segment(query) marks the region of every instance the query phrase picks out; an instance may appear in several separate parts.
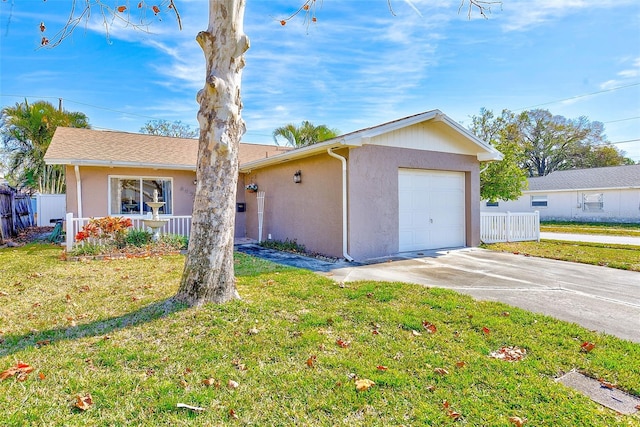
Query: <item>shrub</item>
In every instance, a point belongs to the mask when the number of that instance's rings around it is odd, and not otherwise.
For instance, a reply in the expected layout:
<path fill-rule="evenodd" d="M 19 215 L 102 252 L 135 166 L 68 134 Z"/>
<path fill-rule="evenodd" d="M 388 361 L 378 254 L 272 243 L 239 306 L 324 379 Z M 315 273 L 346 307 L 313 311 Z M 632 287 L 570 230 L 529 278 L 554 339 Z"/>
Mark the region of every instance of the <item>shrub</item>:
<path fill-rule="evenodd" d="M 284 241 L 274 240 L 270 240 L 264 241 L 260 243 L 261 246 L 266 248 L 289 252 L 305 254 L 306 250 L 305 246 L 297 243 L 296 239 L 290 240 L 288 238 Z"/>
<path fill-rule="evenodd" d="M 105 245 L 100 243 L 92 242 L 84 242 L 83 244 L 75 245 L 73 249 L 70 253 L 70 255 L 75 256 L 93 256 L 103 254 L 109 252 L 109 248 Z"/>
<path fill-rule="evenodd" d="M 183 250 L 187 249 L 188 245 L 188 237 L 183 235 L 175 234 L 164 234 L 160 236 L 160 243 L 168 246 L 172 249 L 179 250 Z"/>
<path fill-rule="evenodd" d="M 126 234 L 124 240 L 127 245 L 138 247 L 142 247 L 148 244 L 152 241 L 152 233 L 146 230 L 142 229 L 130 229 Z"/>

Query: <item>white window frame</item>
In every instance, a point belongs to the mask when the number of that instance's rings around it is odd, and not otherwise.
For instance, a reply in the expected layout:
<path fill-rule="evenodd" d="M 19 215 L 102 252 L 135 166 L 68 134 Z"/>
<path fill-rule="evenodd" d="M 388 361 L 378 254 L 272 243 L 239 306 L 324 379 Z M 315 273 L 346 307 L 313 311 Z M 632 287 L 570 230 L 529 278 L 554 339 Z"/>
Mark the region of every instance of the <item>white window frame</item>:
<path fill-rule="evenodd" d="M 114 216 L 141 217 L 148 216 L 148 213 L 144 212 L 144 208 L 140 209 L 140 213 L 138 214 L 112 212 L 112 179 L 127 180 L 139 180 L 142 187 L 142 181 L 149 180 L 156 180 L 169 181 L 171 188 L 171 194 L 169 206 L 171 209 L 171 213 L 166 214 L 162 213 L 159 215 L 164 216 L 171 216 L 175 210 L 174 201 L 174 193 L 175 189 L 173 177 L 151 176 L 129 175 L 108 175 L 108 209 L 109 215 Z M 141 192 L 141 198 L 144 199 L 142 191 Z M 139 200 L 139 203 L 143 203 L 143 200 Z"/>
<path fill-rule="evenodd" d="M 546 195 L 531 195 L 530 202 L 530 206 L 534 208 L 547 208 L 548 206 L 548 196 Z"/>
<path fill-rule="evenodd" d="M 582 193 L 582 210 L 585 212 L 604 212 L 604 193 Z"/>

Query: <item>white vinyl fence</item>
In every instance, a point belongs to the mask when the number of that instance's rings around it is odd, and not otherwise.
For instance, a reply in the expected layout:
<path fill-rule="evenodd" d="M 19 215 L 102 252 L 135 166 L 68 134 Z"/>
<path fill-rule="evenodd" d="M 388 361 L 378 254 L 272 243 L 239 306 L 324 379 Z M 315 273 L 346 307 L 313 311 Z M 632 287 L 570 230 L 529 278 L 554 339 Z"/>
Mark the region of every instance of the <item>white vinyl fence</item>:
<path fill-rule="evenodd" d="M 55 225 L 55 221 L 64 219 L 66 214 L 66 194 L 39 194 L 35 196 L 36 202 L 37 226 L 50 226 Z"/>
<path fill-rule="evenodd" d="M 540 241 L 540 224 L 539 211 L 534 212 L 518 213 L 507 212 L 505 213 L 495 213 L 481 212 L 481 242 L 486 243 L 529 241 Z"/>
<path fill-rule="evenodd" d="M 160 234 L 179 234 L 187 237 L 190 235 L 191 221 L 191 216 L 161 216 L 161 219 L 166 219 L 170 220 L 160 229 Z M 91 218 L 74 218 L 72 213 L 66 213 L 65 222 L 66 242 L 65 240 L 66 251 L 72 251 L 76 234 L 81 230 L 83 226 L 87 224 Z M 134 229 L 144 229 L 143 219 L 150 219 L 150 217 L 131 217 Z"/>

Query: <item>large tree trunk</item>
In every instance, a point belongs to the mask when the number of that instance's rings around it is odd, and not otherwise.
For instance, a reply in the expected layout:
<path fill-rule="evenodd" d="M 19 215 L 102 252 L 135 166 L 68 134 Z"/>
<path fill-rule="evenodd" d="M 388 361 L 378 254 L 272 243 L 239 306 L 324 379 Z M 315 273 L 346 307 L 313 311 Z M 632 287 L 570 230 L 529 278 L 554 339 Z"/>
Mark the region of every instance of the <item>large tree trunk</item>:
<path fill-rule="evenodd" d="M 240 139 L 245 131 L 245 126 L 240 114 L 242 107 L 240 93 L 242 69 L 244 65 L 244 54 L 249 47 L 249 40 L 243 32 L 245 0 L 209 0 L 209 25 L 207 31 L 200 32 L 197 38 L 206 58 L 206 85 L 198 94 L 199 109 L 198 118 L 200 128 L 199 147 L 196 174 L 197 182 L 189 246 L 180 288 L 176 296 L 178 300 L 197 306 L 209 302 L 222 303 L 239 297 L 235 286 L 233 255 L 235 206 L 238 175 L 238 151 Z"/>

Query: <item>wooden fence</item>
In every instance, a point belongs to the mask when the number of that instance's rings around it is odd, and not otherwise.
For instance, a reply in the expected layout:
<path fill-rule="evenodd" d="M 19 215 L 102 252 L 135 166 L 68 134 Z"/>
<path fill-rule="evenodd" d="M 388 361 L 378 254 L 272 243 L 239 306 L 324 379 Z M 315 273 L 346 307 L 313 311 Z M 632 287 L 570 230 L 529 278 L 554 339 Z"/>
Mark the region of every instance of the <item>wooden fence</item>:
<path fill-rule="evenodd" d="M 160 230 L 160 234 L 177 234 L 189 237 L 191 226 L 191 216 L 161 216 L 160 219 L 166 219 L 169 221 Z M 75 235 L 81 230 L 83 226 L 87 224 L 91 218 L 74 218 L 72 213 L 67 213 L 65 219 L 65 231 L 66 235 L 65 242 L 66 251 L 71 251 L 75 243 Z M 151 218 L 139 217 L 131 217 L 134 229 L 144 229 L 145 227 L 143 221 L 145 219 L 149 219 Z"/>
<path fill-rule="evenodd" d="M 18 232 L 34 225 L 32 208 L 30 195 L 22 193 L 5 186 L 0 187 L 0 243 L 7 239 L 17 236 Z"/>
<path fill-rule="evenodd" d="M 507 213 L 495 213 L 481 212 L 481 242 L 486 243 L 508 242 L 525 241 L 540 241 L 540 224 L 539 211 L 534 212 L 520 213 L 505 212 Z"/>

